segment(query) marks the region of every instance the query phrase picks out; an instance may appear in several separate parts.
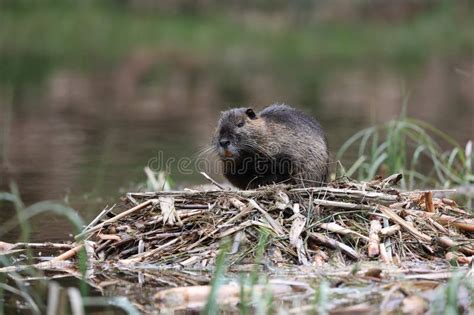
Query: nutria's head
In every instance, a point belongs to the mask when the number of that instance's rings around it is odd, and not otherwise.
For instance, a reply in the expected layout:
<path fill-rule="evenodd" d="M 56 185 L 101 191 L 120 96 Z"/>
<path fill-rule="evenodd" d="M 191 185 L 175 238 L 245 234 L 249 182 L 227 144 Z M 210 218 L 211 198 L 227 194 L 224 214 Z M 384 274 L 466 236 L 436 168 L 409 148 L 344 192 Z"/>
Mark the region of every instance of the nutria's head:
<path fill-rule="evenodd" d="M 222 160 L 235 160 L 241 158 L 245 152 L 253 152 L 252 148 L 255 147 L 255 137 L 260 133 L 263 126 L 262 119 L 256 114 L 252 108 L 237 108 L 223 112 L 219 121 L 213 143 L 216 151 Z"/>

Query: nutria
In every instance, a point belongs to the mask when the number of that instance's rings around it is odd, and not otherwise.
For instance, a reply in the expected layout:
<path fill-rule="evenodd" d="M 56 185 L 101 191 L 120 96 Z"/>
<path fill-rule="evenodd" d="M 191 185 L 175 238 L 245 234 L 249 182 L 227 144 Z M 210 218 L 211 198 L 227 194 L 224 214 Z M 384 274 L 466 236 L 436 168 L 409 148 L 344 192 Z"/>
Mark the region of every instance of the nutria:
<path fill-rule="evenodd" d="M 314 119 L 302 112 L 286 105 L 272 105 L 257 113 L 251 108 L 241 108 L 231 109 L 222 113 L 214 138 L 213 145 L 223 163 L 224 176 L 235 186 L 242 189 L 247 189 L 275 183 L 302 184 L 314 186 L 319 185 L 326 180 L 328 173 L 328 153 L 325 135 L 319 123 Z"/>

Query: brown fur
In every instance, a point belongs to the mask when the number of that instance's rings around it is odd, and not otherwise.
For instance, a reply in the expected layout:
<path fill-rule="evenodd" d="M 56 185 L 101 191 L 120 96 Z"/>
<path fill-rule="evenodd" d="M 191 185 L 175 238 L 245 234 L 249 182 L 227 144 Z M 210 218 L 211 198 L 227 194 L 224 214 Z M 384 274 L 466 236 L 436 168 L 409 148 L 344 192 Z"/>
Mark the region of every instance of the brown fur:
<path fill-rule="evenodd" d="M 219 122 L 214 141 L 214 145 L 223 162 L 225 177 L 234 185 L 243 189 L 281 182 L 295 184 L 318 185 L 326 180 L 328 172 L 328 152 L 324 132 L 317 121 L 301 112 L 285 105 L 273 105 L 266 108 L 257 114 L 250 112 L 251 116 L 246 112 L 252 109 L 244 108 L 233 109 L 223 113 Z M 268 165 L 267 169 L 260 170 L 257 165 Z M 228 144 L 224 146 L 219 142 Z M 238 125 L 243 122 L 243 126 Z"/>

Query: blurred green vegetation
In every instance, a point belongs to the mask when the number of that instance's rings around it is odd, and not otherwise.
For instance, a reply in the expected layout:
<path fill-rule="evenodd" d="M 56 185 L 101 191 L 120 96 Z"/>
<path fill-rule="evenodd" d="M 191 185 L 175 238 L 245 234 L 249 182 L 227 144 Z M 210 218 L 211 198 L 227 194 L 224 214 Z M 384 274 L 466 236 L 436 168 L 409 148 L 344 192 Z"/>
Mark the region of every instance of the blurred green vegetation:
<path fill-rule="evenodd" d="M 347 170 L 342 172 L 344 176 L 352 177 L 362 181 L 370 181 L 378 175 L 385 177 L 397 173 L 402 173 L 404 177 L 399 184 L 403 190 L 414 190 L 419 187 L 441 187 L 445 188 L 458 187 L 469 187 L 474 181 L 474 174 L 472 166 L 474 162 L 474 156 L 472 152 L 472 140 L 463 147 L 448 135 L 425 122 L 406 117 L 403 111 L 400 117 L 386 123 L 369 127 L 354 134 L 340 149 L 335 158 L 339 161 L 344 160 L 343 156 L 351 146 L 357 149 L 359 158 Z M 467 193 L 464 203 L 468 209 L 472 209 L 472 199 Z M 445 151 L 440 144 L 440 139 L 448 143 L 452 148 Z M 458 192 L 461 197 L 463 192 Z"/>
<path fill-rule="evenodd" d="M 378 19 L 325 19 L 313 19 L 309 16 L 293 14 L 305 10 L 305 0 L 298 8 L 282 9 L 278 20 L 263 13 L 255 21 L 246 17 L 246 12 L 241 10 L 233 15 L 218 5 L 211 9 L 170 11 L 159 8 L 152 10 L 130 8 L 129 1 L 31 1 L 17 0 L 13 1 L 0 1 L 0 82 L 14 85 L 40 82 L 54 69 L 62 67 L 85 70 L 112 66 L 137 48 L 182 52 L 207 59 L 218 69 L 220 64 L 231 58 L 243 58 L 250 67 L 271 66 L 283 74 L 294 73 L 295 79 L 308 79 L 308 71 L 315 71 L 307 65 L 317 65 L 319 71 L 361 63 L 369 66 L 382 62 L 407 72 L 431 55 L 445 57 L 470 55 L 474 49 L 474 11 L 470 5 L 459 6 L 455 1 L 440 1 L 433 7 L 401 23 L 385 21 Z"/>

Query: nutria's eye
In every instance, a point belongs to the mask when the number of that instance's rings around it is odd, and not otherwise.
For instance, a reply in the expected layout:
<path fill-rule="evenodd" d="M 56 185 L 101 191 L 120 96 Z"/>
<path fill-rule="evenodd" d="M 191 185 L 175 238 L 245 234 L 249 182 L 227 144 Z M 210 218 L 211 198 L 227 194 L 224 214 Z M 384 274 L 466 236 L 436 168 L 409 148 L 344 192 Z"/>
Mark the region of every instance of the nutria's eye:
<path fill-rule="evenodd" d="M 238 123 L 237 126 L 238 128 L 239 126 L 239 128 L 244 126 L 244 121 L 242 121 Z"/>
<path fill-rule="evenodd" d="M 254 109 L 248 108 L 246 111 L 247 116 L 251 119 L 252 119 L 252 120 L 257 118 L 255 112 L 252 110 Z"/>

